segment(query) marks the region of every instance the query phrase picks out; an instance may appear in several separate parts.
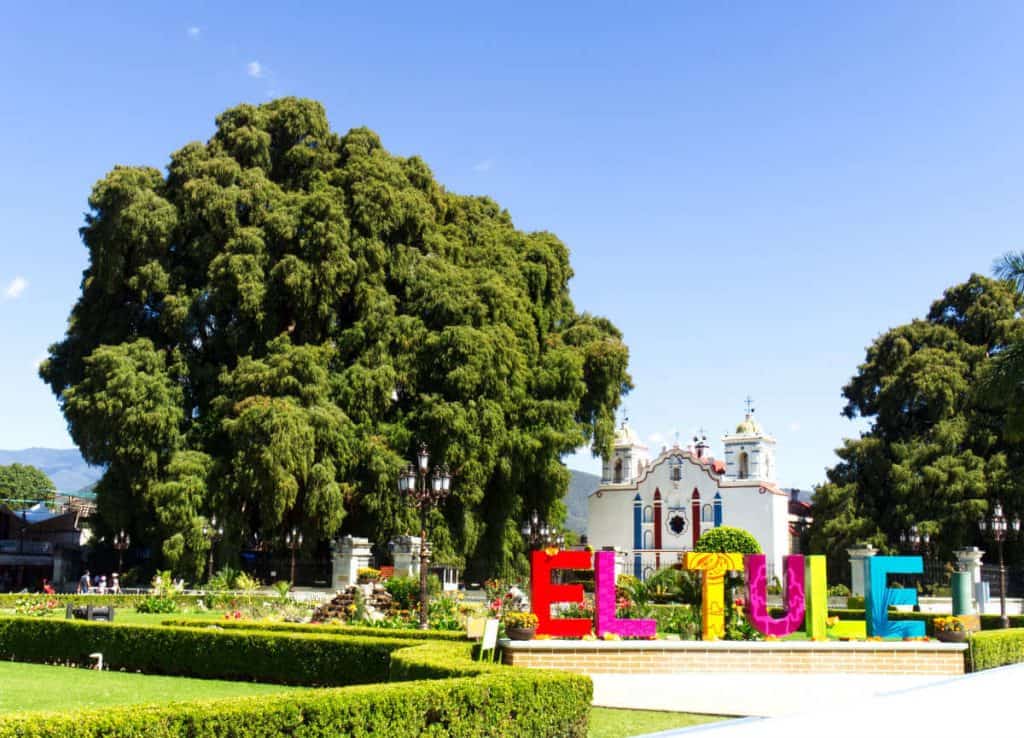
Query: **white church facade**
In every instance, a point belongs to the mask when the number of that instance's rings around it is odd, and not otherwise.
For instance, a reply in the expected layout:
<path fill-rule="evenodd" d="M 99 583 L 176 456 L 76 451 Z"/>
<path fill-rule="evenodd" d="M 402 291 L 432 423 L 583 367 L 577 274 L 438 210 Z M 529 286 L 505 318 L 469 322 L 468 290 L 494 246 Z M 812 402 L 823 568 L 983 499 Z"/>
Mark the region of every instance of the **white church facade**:
<path fill-rule="evenodd" d="M 782 572 L 782 556 L 790 552 L 789 495 L 776 485 L 775 439 L 763 431 L 749 412 L 734 433 L 723 436 L 724 459 L 713 458 L 705 437 L 695 438 L 693 445 L 664 447 L 654 459 L 633 429 L 625 421 L 617 431 L 613 457 L 604 459 L 601 485 L 588 498 L 588 543 L 596 549 L 611 547 L 627 552 L 629 572 L 644 579 L 655 570 L 678 563 L 678 552 L 691 551 L 702 533 L 721 524 L 746 529 L 757 539 L 767 557 L 770 572 Z"/>

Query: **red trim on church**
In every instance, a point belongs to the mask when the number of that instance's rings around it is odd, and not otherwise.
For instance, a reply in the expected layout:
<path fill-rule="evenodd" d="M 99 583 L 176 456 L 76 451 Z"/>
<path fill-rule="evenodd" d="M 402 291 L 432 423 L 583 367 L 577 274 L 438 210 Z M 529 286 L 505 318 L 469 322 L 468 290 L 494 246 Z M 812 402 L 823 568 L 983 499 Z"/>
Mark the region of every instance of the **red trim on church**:
<path fill-rule="evenodd" d="M 701 507 L 699 490 L 695 487 L 691 497 L 691 513 L 692 543 L 695 548 L 700 537 L 700 519 Z"/>

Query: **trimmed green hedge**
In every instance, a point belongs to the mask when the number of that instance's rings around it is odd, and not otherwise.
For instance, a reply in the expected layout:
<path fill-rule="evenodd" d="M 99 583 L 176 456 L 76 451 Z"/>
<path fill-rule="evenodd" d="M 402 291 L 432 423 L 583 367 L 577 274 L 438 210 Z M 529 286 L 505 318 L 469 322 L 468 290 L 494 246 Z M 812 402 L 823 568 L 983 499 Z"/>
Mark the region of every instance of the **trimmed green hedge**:
<path fill-rule="evenodd" d="M 268 632 L 249 630 L 230 631 L 30 618 L 0 618 L 0 657 L 20 661 L 89 665 L 89 653 L 102 652 L 109 667 L 146 673 L 313 686 L 338 686 L 388 681 L 391 651 L 416 643 L 392 638 L 339 637 L 328 635 Z"/>
<path fill-rule="evenodd" d="M 287 695 L 57 713 L 11 713 L 0 716 L 0 738 L 134 738 L 151 735 L 166 738 L 245 738 L 351 736 L 382 738 L 454 737 L 459 738 L 586 738 L 592 687 L 588 677 L 568 673 L 521 669 L 471 661 L 472 644 L 432 639 L 406 640 L 298 633 L 124 625 L 26 618 L 0 619 L 0 657 L 30 660 L 77 662 L 92 650 L 100 650 L 111 667 L 196 676 L 243 676 L 288 683 L 347 683 L 373 675 L 376 681 L 423 680 L 296 692 Z"/>
<path fill-rule="evenodd" d="M 971 671 L 978 671 L 1018 663 L 1024 662 L 1024 628 L 1013 628 L 1009 629 L 989 631 L 973 634 L 969 640 L 968 664 Z"/>
<path fill-rule="evenodd" d="M 452 631 L 378 628 L 366 626 L 325 625 L 296 623 L 232 620 L 202 620 L 183 618 L 173 618 L 161 621 L 161 625 L 196 628 L 221 628 L 227 630 L 254 630 L 274 632 L 285 632 L 325 634 L 411 640 L 466 641 L 466 633 L 462 631 Z"/>
<path fill-rule="evenodd" d="M 49 714 L 10 714 L 0 717 L 0 738 L 113 738 L 147 736 L 166 738 L 277 738 L 322 738 L 326 736 L 372 736 L 376 738 L 419 738 L 423 736 L 462 738 L 497 736 L 504 738 L 586 738 L 591 694 L 589 678 L 563 673 L 509 669 L 482 677 L 375 685 L 303 692 L 294 695 L 185 703 L 155 707 L 132 707 Z"/>

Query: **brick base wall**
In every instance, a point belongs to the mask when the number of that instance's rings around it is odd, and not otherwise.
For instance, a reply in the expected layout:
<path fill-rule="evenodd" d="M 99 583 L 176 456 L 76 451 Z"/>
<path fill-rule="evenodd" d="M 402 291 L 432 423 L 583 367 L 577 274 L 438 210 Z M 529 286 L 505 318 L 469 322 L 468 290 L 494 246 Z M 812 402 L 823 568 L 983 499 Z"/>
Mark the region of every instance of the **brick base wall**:
<path fill-rule="evenodd" d="M 645 674 L 693 672 L 844 673 L 960 675 L 965 672 L 965 646 L 959 644 L 860 642 L 817 643 L 795 642 L 789 647 L 783 642 L 764 643 L 718 642 L 714 643 L 659 641 L 643 642 L 535 641 L 525 643 L 503 642 L 503 660 L 506 664 L 528 668 L 558 669 L 582 673 L 630 673 Z"/>

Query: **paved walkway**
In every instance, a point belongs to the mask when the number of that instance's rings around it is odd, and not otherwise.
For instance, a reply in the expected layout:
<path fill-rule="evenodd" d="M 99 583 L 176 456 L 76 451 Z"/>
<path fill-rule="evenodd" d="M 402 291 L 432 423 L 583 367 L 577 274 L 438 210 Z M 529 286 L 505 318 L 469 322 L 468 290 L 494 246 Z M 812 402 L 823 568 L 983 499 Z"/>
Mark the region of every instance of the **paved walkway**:
<path fill-rule="evenodd" d="M 781 689 L 811 689 L 800 711 L 770 718 L 751 717 L 678 730 L 666 731 L 637 738 L 770 738 L 793 738 L 827 736 L 831 738 L 863 738 L 867 736 L 932 736 L 936 737 L 1002 734 L 1010 735 L 1019 730 L 1019 704 L 1024 685 L 1024 663 L 960 677 L 945 678 L 932 683 L 842 702 L 831 699 L 817 704 L 813 698 L 821 693 L 812 683 L 821 677 L 804 677 L 802 685 L 792 680 Z"/>
<path fill-rule="evenodd" d="M 597 706 L 672 711 L 735 716 L 777 716 L 801 712 L 818 706 L 837 710 L 880 694 L 948 680 L 949 676 L 923 676 L 844 674 L 681 673 L 654 675 L 614 674 L 593 674 L 594 692 L 593 704 Z"/>

